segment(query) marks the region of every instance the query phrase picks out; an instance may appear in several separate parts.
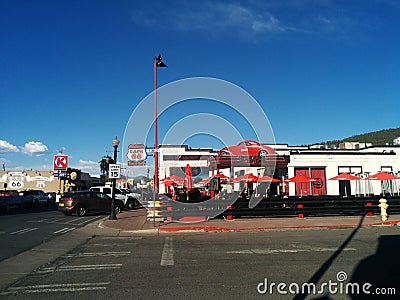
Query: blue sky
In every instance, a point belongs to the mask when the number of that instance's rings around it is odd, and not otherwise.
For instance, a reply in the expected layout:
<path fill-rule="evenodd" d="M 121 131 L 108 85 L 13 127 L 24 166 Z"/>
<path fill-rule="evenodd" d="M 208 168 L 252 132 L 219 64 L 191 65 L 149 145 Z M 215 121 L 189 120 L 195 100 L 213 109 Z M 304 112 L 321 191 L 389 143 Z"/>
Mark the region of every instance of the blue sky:
<path fill-rule="evenodd" d="M 181 79 L 200 76 L 223 79 L 240 87 L 254 97 L 264 111 L 271 125 L 276 142 L 297 145 L 342 138 L 361 133 L 399 127 L 400 65 L 400 2 L 387 0 L 371 1 L 288 0 L 256 1 L 90 1 L 2 0 L 0 4 L 0 90 L 1 108 L 0 163 L 5 163 L 6 169 L 51 169 L 53 156 L 60 149 L 70 156 L 70 165 L 94 174 L 98 172 L 98 162 L 112 147 L 111 141 L 116 135 L 122 140 L 128 122 L 136 107 L 153 89 L 153 57 L 161 52 L 168 68 L 158 70 L 158 87 Z M 206 137 L 188 139 L 196 147 L 221 148 L 221 140 Z M 193 113 L 205 113 L 193 104 L 183 105 L 172 113 L 177 120 Z M 160 116 L 160 140 L 171 124 L 168 116 Z M 233 115 L 221 112 L 220 116 L 229 120 Z M 244 131 L 243 138 L 253 137 Z M 214 112 L 222 107 L 209 108 Z"/>

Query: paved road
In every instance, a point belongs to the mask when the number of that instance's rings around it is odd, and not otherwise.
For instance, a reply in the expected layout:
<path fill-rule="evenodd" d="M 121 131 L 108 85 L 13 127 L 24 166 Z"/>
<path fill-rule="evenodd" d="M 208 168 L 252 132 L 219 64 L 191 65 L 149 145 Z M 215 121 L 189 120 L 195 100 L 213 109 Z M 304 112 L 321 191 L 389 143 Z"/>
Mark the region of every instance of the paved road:
<path fill-rule="evenodd" d="M 0 293 L 2 299 L 93 299 L 230 299 L 316 299 L 324 295 L 326 299 L 349 299 L 343 292 L 330 293 L 327 286 L 329 282 L 336 284 L 361 281 L 376 284 L 382 279 L 389 280 L 389 287 L 396 284 L 392 281 L 400 270 L 397 255 L 400 244 L 399 227 L 384 227 L 348 229 L 298 230 L 258 232 L 207 233 L 164 235 L 116 236 L 97 235 L 49 264 L 44 265 L 28 276 L 20 280 Z M 306 297 L 300 293 L 291 293 L 303 283 L 314 283 L 317 288 L 315 295 Z M 279 283 L 283 283 L 286 287 L 281 286 L 281 291 L 276 290 Z M 73 232 L 64 234 L 67 238 Z"/>
<path fill-rule="evenodd" d="M 56 210 L 56 207 L 43 207 L 22 209 L 15 212 L 14 214 L 0 215 L 0 261 L 32 248 L 59 235 L 65 234 L 89 223 L 104 217 L 104 215 L 93 215 L 80 218 L 72 216 L 66 216 Z"/>

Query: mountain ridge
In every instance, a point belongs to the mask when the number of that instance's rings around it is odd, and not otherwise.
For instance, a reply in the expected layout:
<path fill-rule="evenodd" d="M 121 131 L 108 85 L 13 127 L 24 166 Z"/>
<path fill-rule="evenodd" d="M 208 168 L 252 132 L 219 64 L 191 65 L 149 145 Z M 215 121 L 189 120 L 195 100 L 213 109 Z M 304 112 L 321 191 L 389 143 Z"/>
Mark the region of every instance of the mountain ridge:
<path fill-rule="evenodd" d="M 333 140 L 322 142 L 322 144 L 333 145 L 337 146 L 341 143 L 345 142 L 349 142 L 372 143 L 374 146 L 393 145 L 393 140 L 400 137 L 400 128 L 390 128 L 372 132 L 360 134 L 352 136 L 339 140 Z"/>

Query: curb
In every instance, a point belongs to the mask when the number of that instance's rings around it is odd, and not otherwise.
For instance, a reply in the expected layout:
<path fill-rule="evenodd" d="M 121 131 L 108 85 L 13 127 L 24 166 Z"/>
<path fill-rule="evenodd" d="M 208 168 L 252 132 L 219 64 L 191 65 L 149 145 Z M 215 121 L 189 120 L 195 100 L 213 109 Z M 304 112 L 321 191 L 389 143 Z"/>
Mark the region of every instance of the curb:
<path fill-rule="evenodd" d="M 196 232 L 200 233 L 205 232 L 238 232 L 263 231 L 307 229 L 346 229 L 359 227 L 371 227 L 394 226 L 400 226 L 400 219 L 398 220 L 372 223 L 359 225 L 358 223 L 352 224 L 322 225 L 304 225 L 272 226 L 258 227 L 260 226 L 251 227 L 251 223 L 248 227 L 243 227 L 231 228 L 229 224 L 236 220 L 231 220 L 227 221 L 226 225 L 197 225 L 179 226 L 179 224 L 169 223 L 164 226 L 159 226 L 152 228 L 143 228 L 137 229 L 133 228 L 129 229 L 116 228 L 107 226 L 103 219 L 97 225 L 98 230 L 109 230 L 114 231 L 117 235 L 122 234 L 146 234 L 169 233 L 192 233 Z M 240 226 L 237 222 L 235 224 Z M 172 227 L 168 227 L 169 224 Z"/>
<path fill-rule="evenodd" d="M 163 228 L 159 228 L 158 232 L 170 233 L 185 232 L 233 232 L 256 231 L 264 231 L 300 229 L 341 229 L 356 228 L 360 225 L 348 224 L 342 225 L 320 225 L 298 226 L 290 226 L 268 227 L 261 227 L 239 228 L 230 228 L 210 226 L 179 227 Z M 371 227 L 394 226 L 400 226 L 400 221 L 386 221 L 388 222 L 383 222 L 371 224 L 363 224 L 359 227 Z"/>

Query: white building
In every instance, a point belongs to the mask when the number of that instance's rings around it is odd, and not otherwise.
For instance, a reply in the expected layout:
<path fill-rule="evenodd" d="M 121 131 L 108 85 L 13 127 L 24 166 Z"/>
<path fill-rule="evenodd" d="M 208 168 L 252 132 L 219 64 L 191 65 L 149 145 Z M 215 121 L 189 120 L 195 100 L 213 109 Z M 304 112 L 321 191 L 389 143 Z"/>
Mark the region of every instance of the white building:
<path fill-rule="evenodd" d="M 320 179 L 321 184 L 314 183 L 308 184 L 303 184 L 303 194 L 319 194 L 336 195 L 343 194 L 344 184 L 348 185 L 346 193 L 352 195 L 381 194 L 381 182 L 375 180 L 371 181 L 334 181 L 329 179 L 344 172 L 359 176 L 363 178 L 381 171 L 397 174 L 400 172 L 400 147 L 388 147 L 370 147 L 357 150 L 345 150 L 341 149 L 331 150 L 317 150 L 313 149 L 305 150 L 293 150 L 290 154 L 290 162 L 287 169 L 289 178 L 302 173 L 314 178 Z M 290 183 L 289 195 L 299 194 L 299 187 L 294 185 L 294 183 Z M 394 184 L 398 184 L 395 180 Z"/>
<path fill-rule="evenodd" d="M 280 189 L 279 193 L 285 192 L 291 195 L 365 195 L 372 194 L 379 195 L 381 191 L 381 182 L 376 180 L 344 181 L 329 180 L 328 179 L 345 172 L 364 178 L 380 171 L 384 171 L 395 174 L 400 174 L 400 146 L 374 146 L 352 149 L 317 149 L 304 146 L 290 146 L 283 144 L 267 145 L 275 150 L 282 159 L 278 164 L 273 176 L 281 180 L 302 174 L 318 179 L 317 183 L 281 183 L 274 186 L 275 191 Z M 184 177 L 186 164 L 191 166 L 194 179 L 207 177 L 215 170 L 215 166 L 212 162 L 217 158 L 217 151 L 212 149 L 193 149 L 185 145 L 161 145 L 160 150 L 160 157 L 159 180 L 174 175 Z M 247 167 L 233 166 L 221 169 L 221 172 L 232 177 L 236 177 L 240 174 L 251 173 L 261 176 L 265 169 L 252 165 Z M 399 191 L 400 180 L 396 180 L 391 183 L 394 190 Z M 160 192 L 165 192 L 164 186 L 160 183 Z"/>

